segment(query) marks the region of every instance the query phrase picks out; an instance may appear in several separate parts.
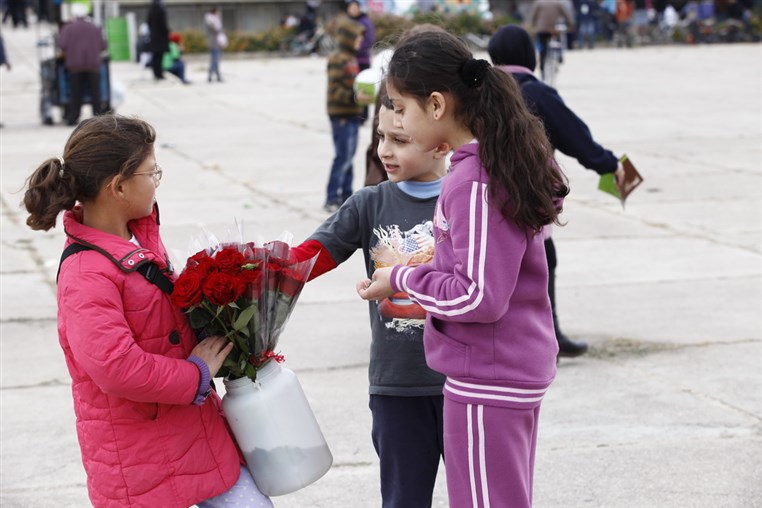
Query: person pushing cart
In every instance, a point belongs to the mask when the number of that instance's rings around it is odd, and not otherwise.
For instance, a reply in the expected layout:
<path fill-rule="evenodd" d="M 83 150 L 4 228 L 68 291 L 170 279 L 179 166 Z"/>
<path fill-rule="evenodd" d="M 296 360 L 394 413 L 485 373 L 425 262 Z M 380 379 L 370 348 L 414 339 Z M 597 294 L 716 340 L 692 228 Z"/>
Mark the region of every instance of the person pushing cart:
<path fill-rule="evenodd" d="M 110 110 L 110 92 L 109 59 L 106 52 L 107 46 L 102 29 L 89 19 L 87 6 L 82 3 L 70 3 L 72 20 L 63 25 L 58 36 L 52 36 L 38 42 L 38 48 L 53 47 L 54 56 L 40 60 L 41 92 L 41 106 L 40 110 L 42 122 L 49 125 L 53 123 L 52 106 L 60 106 L 64 109 L 62 115 L 69 126 L 78 125 L 82 104 L 91 104 L 93 117 Z"/>

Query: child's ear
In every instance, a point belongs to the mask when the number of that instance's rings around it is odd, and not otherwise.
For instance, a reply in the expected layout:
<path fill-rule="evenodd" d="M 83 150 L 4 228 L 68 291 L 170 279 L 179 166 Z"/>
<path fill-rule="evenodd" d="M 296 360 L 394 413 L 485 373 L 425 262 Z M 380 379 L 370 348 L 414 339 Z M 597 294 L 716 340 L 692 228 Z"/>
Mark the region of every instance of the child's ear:
<path fill-rule="evenodd" d="M 442 143 L 434 149 L 434 159 L 437 160 L 444 158 L 451 151 L 451 147 L 446 143 Z"/>
<path fill-rule="evenodd" d="M 125 199 L 125 189 L 123 184 L 124 180 L 118 175 L 114 175 L 108 183 L 104 186 L 104 190 L 112 197 L 119 200 Z"/>
<path fill-rule="evenodd" d="M 429 98 L 429 105 L 431 109 L 431 113 L 434 119 L 437 120 L 441 119 L 444 116 L 446 108 L 446 102 L 445 97 L 442 93 L 438 92 L 432 92 Z"/>

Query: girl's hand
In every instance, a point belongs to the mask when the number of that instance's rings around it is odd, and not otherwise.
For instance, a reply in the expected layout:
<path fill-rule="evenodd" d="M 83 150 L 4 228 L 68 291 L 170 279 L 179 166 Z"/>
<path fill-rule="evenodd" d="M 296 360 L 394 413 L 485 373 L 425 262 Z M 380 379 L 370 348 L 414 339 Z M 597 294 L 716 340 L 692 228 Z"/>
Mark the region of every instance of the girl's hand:
<path fill-rule="evenodd" d="M 372 276 L 372 280 L 368 279 L 363 280 L 357 283 L 356 288 L 360 297 L 366 300 L 381 300 L 390 296 L 395 293 L 390 284 L 391 267 L 376 269 Z"/>
<path fill-rule="evenodd" d="M 234 344 L 230 341 L 222 336 L 212 336 L 203 340 L 192 350 L 191 354 L 201 358 L 207 365 L 210 372 L 211 378 L 214 378 L 221 367 L 225 359 L 232 349 Z"/>

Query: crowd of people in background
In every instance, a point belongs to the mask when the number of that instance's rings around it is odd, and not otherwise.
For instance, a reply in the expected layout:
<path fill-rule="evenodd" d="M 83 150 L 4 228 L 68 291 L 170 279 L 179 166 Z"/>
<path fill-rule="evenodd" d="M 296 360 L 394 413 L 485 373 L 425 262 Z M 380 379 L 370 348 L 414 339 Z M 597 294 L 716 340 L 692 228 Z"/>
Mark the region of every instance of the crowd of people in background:
<path fill-rule="evenodd" d="M 672 41 L 677 30 L 686 31 L 685 42 L 691 43 L 744 40 L 744 35 L 749 33 L 753 6 L 751 0 L 691 0 L 675 3 L 664 0 L 534 0 L 523 21 L 541 36 L 537 39 L 548 38 L 560 20 L 564 22 L 567 32 L 566 36 L 569 47 L 592 48 L 599 41 L 611 45 L 631 47 L 637 44 Z M 544 40 L 538 40 L 542 60 L 544 56 L 542 49 Z M 556 11 L 551 18 L 550 14 L 552 10 Z"/>

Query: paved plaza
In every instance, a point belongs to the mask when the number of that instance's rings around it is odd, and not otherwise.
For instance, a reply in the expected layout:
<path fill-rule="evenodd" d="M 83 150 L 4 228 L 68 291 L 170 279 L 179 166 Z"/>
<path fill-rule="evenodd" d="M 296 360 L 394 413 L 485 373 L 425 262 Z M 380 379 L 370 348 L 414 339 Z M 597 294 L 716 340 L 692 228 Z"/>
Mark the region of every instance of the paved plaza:
<path fill-rule="evenodd" d="M 585 119 L 598 141 L 619 154 L 628 153 L 646 179 L 623 209 L 616 199 L 597 190 L 597 176 L 566 157 L 559 157 L 573 188 L 562 217 L 568 225 L 554 230 L 559 258 L 557 287 L 562 328 L 572 337 L 590 342 L 589 355 L 559 362 L 558 375 L 543 404 L 535 477 L 535 505 L 539 508 L 596 507 L 762 507 L 762 94 L 762 44 L 601 49 L 567 53 L 557 85 L 564 99 Z M 190 241 L 202 227 L 221 236 L 239 220 L 249 238 L 274 238 L 287 229 L 301 242 L 328 215 L 321 209 L 333 150 L 324 103 L 326 61 L 322 58 L 285 59 L 225 56 L 221 68 L 225 83 L 206 83 L 206 55 L 188 57 L 189 87 L 171 79 L 155 84 L 150 71 L 128 61 L 111 64 L 112 81 L 124 92 L 117 112 L 142 117 L 158 129 L 156 155 L 165 172 L 159 191 L 164 240 L 179 260 L 189 253 Z M 13 70 L 0 69 L 1 264 L 0 269 L 0 505 L 7 508 L 89 507 L 76 436 L 69 379 L 56 333 L 55 274 L 63 243 L 63 231 L 33 232 L 25 226 L 26 215 L 19 205 L 25 178 L 47 157 L 60 155 L 71 128 L 63 125 L 43 126 L 40 121 L 38 31 L 2 29 Z M 370 335 L 366 304 L 355 295 L 354 283 L 365 275 L 360 254 L 307 286 L 279 344 L 287 365 L 297 373 L 334 455 L 334 467 L 320 480 L 299 492 L 273 499 L 278 508 L 379 508 L 378 463 L 370 439 L 367 374 Z M 370 130 L 364 126 L 356 160 L 356 186 L 361 185 Z M 442 467 L 434 501 L 437 507 L 448 506 Z"/>

